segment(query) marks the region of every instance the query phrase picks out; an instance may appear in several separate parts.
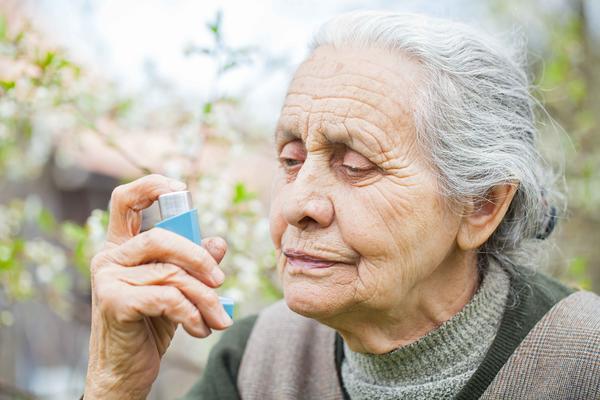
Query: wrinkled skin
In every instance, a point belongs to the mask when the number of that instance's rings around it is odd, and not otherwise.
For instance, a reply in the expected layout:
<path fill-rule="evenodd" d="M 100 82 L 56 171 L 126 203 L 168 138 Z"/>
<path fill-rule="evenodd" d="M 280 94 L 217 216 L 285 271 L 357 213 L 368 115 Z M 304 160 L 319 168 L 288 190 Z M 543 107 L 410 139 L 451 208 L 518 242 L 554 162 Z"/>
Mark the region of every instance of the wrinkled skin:
<path fill-rule="evenodd" d="M 167 230 L 155 228 L 140 234 L 141 210 L 149 206 L 162 194 L 185 189 L 185 184 L 159 175 L 148 175 L 128 184 L 117 187 L 111 196 L 110 219 L 104 248 L 95 255 L 91 263 L 92 319 L 85 399 L 145 399 L 158 374 L 160 362 L 179 324 L 192 336 L 204 339 L 213 329 L 223 330 L 233 323 L 220 304 L 215 290 L 225 279 L 218 265 L 227 251 L 227 243 L 220 237 L 204 238 L 200 245 Z"/>
<path fill-rule="evenodd" d="M 331 326 L 339 331 L 353 350 L 374 353 L 383 353 L 416 340 L 458 312 L 472 296 L 478 285 L 475 253 L 456 244 L 463 219 L 439 193 L 435 175 L 418 149 L 412 117 L 411 100 L 421 78 L 418 63 L 377 49 L 336 49 L 332 47 L 319 47 L 299 68 L 290 86 L 276 130 L 276 146 L 280 164 L 272 190 L 271 231 L 287 304 L 292 310 Z M 291 248 L 339 262 L 328 268 L 309 269 L 291 265 L 282 251 Z"/>

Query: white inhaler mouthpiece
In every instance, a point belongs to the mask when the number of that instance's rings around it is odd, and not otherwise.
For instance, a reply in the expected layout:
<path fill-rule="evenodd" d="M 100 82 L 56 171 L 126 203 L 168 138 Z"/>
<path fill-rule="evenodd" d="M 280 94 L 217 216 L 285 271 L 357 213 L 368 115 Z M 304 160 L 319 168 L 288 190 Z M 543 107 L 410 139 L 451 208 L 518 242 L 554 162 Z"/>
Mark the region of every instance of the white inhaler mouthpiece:
<path fill-rule="evenodd" d="M 181 191 L 179 192 L 174 192 L 160 195 L 158 200 L 161 217 L 162 220 L 178 215 L 191 210 L 193 207 L 190 191 Z"/>

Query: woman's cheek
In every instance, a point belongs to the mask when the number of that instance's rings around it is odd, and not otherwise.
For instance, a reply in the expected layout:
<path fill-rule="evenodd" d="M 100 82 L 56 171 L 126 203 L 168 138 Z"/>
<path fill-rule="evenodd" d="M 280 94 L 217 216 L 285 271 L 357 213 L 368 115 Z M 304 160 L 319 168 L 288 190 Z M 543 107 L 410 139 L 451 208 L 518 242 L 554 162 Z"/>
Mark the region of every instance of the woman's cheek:
<path fill-rule="evenodd" d="M 372 257 L 376 259 L 385 258 L 386 254 L 390 252 L 390 238 L 393 237 L 389 229 L 390 220 L 386 220 L 387 213 L 383 212 L 385 207 L 388 203 L 383 201 L 378 197 L 369 194 L 370 190 L 366 189 L 357 189 L 362 193 L 352 193 L 350 189 L 343 192 L 339 199 L 339 204 L 336 210 L 338 224 L 344 241 L 363 257 Z"/>

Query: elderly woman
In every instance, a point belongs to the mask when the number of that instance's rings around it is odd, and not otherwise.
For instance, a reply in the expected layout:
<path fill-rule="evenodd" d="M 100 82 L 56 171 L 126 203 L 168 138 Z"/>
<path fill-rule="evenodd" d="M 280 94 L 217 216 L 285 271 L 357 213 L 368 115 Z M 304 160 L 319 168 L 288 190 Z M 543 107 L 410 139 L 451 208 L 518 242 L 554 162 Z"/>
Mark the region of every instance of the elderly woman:
<path fill-rule="evenodd" d="M 212 351 L 203 376 L 185 399 L 392 399 L 491 399 L 554 398 L 585 399 L 600 398 L 600 296 L 567 287 L 535 270 L 538 254 L 556 219 L 549 169 L 538 154 L 531 99 L 525 72 L 504 48 L 480 33 L 457 23 L 414 15 L 361 12 L 342 15 L 325 24 L 315 38 L 310 55 L 293 77 L 274 136 L 280 165 L 272 188 L 271 229 L 285 300 L 232 325 L 213 291 L 225 279 L 218 265 L 227 248 L 222 238 L 205 238 L 201 246 L 160 228 L 139 234 L 140 212 L 161 194 L 184 189 L 185 185 L 160 176 L 149 176 L 117 188 L 113 193 L 109 231 L 105 249 L 92 262 L 93 316 L 85 399 L 144 399 L 158 373 L 160 361 L 179 323 L 193 336 L 206 337 L 211 331 L 229 328 Z"/>

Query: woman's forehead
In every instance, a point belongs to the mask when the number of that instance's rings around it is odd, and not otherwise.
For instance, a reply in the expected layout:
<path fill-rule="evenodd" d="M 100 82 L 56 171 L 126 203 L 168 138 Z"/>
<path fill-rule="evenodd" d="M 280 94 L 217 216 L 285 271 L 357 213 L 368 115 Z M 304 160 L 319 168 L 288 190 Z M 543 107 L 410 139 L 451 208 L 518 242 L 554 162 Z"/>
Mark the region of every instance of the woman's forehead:
<path fill-rule="evenodd" d="M 390 81 L 401 81 L 407 79 L 406 72 L 411 72 L 411 77 L 416 78 L 420 71 L 419 62 L 410 55 L 399 52 L 391 52 L 390 50 L 376 47 L 336 47 L 328 45 L 316 48 L 310 55 L 298 68 L 295 75 L 310 73 L 323 77 L 337 75 L 345 73 L 358 73 L 370 77 L 374 80 L 384 80 L 386 84 Z"/>
<path fill-rule="evenodd" d="M 398 145 L 398 134 L 408 130 L 413 131 L 411 98 L 418 75 L 418 65 L 411 60 L 404 60 L 382 49 L 339 49 L 330 48 L 317 48 L 310 58 L 299 67 L 290 85 L 275 134 L 277 144 L 295 138 L 299 138 L 306 142 L 309 135 L 315 136 L 315 140 L 326 140 L 333 143 L 343 143 L 349 145 L 354 140 L 366 141 L 367 146 L 384 151 Z"/>

